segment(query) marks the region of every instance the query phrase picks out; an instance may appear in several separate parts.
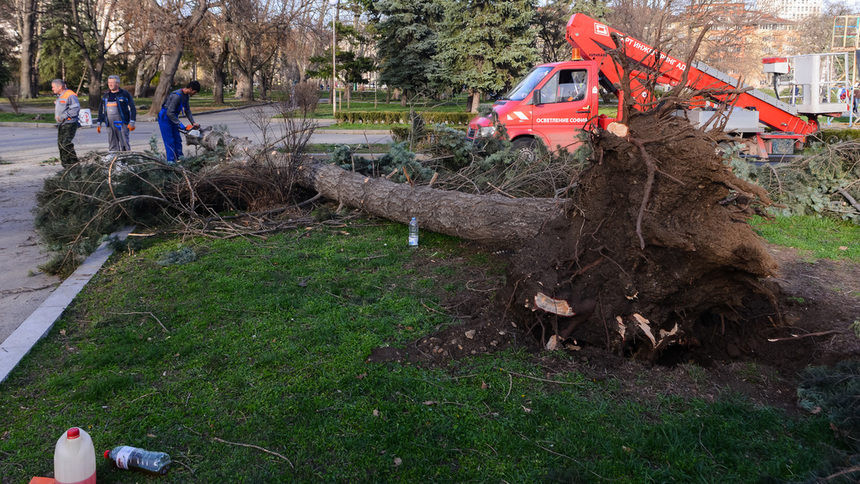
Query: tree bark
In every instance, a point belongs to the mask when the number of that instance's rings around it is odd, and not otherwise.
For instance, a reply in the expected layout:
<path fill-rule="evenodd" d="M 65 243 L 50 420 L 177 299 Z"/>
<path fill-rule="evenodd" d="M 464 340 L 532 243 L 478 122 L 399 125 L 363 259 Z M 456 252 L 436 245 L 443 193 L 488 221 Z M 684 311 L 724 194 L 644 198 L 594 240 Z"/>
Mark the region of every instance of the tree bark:
<path fill-rule="evenodd" d="M 161 56 L 160 54 L 145 57 L 138 66 L 135 79 L 134 94 L 135 97 L 145 97 L 150 84 L 156 73 L 158 64 Z"/>
<path fill-rule="evenodd" d="M 213 87 L 213 99 L 214 103 L 219 105 L 224 104 L 224 85 L 225 75 L 224 70 L 229 52 L 229 46 L 227 40 L 226 40 L 221 43 L 220 48 L 212 62 L 213 62 Z"/>
<path fill-rule="evenodd" d="M 17 17 L 18 31 L 21 38 L 20 49 L 19 94 L 21 98 L 33 98 L 37 96 L 37 91 L 34 73 L 38 36 L 36 35 L 37 15 L 37 8 L 38 4 L 37 0 L 24 0 L 18 3 L 20 10 Z"/>
<path fill-rule="evenodd" d="M 245 101 L 253 101 L 253 89 L 251 76 L 249 76 L 241 67 L 237 69 L 237 84 L 235 98 Z"/>
<path fill-rule="evenodd" d="M 181 58 L 184 48 L 184 41 L 177 39 L 172 50 L 169 54 L 161 74 L 158 85 L 152 99 L 152 104 L 148 112 L 149 116 L 156 116 L 173 85 L 173 80 Z"/>
<path fill-rule="evenodd" d="M 513 199 L 497 195 L 477 195 L 398 183 L 382 178 L 375 178 L 344 170 L 334 165 L 316 162 L 305 162 L 298 169 L 298 183 L 307 188 L 313 189 L 325 197 L 362 210 L 368 213 L 405 224 L 413 217 L 417 218 L 421 226 L 432 231 L 486 243 L 510 247 L 535 236 L 546 223 L 564 215 L 568 201 L 560 199 L 530 198 Z"/>

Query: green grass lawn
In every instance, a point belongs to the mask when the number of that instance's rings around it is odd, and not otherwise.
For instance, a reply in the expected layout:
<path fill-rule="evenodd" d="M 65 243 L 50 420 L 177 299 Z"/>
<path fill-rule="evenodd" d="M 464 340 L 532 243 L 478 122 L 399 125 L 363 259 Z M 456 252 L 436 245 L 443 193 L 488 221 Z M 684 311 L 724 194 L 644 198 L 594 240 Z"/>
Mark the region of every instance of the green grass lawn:
<path fill-rule="evenodd" d="M 848 259 L 856 262 L 860 261 L 860 226 L 847 222 L 838 221 L 833 219 L 810 216 L 794 216 L 788 217 L 778 216 L 769 221 L 757 216 L 751 221 L 754 229 L 771 243 L 797 248 L 805 253 L 811 258 Z"/>
<path fill-rule="evenodd" d="M 123 444 L 168 452 L 176 463 L 162 482 L 315 482 L 319 481 L 406 482 L 682 481 L 687 482 L 800 481 L 823 468 L 835 441 L 822 416 L 792 417 L 780 410 L 755 406 L 740 397 L 722 394 L 712 402 L 672 397 L 640 402 L 624 397 L 616 380 L 591 381 L 576 373 L 550 375 L 558 384 L 537 380 L 548 376 L 532 355 L 518 349 L 466 358 L 443 368 L 366 361 L 371 349 L 384 345 L 401 347 L 453 321 L 440 306 L 440 296 L 464 289 L 449 276 L 464 265 L 497 272 L 503 268 L 454 238 L 423 232 L 419 249 L 406 248 L 406 227 L 388 222 L 360 220 L 346 225 L 300 229 L 263 240 L 187 240 L 198 260 L 182 265 L 161 266 L 156 262 L 182 245 L 171 239 L 114 258 L 85 289 L 70 309 L 0 388 L 0 474 L 10 482 L 26 482 L 31 476 L 51 474 L 54 443 L 68 426 L 81 426 L 93 436 L 97 452 Z M 99 457 L 99 483 L 149 480 L 111 467 Z"/>
<path fill-rule="evenodd" d="M 50 113 L 42 114 L 31 114 L 25 113 L 17 114 L 9 112 L 0 112 L 0 122 L 39 122 L 54 123 L 53 117 Z"/>

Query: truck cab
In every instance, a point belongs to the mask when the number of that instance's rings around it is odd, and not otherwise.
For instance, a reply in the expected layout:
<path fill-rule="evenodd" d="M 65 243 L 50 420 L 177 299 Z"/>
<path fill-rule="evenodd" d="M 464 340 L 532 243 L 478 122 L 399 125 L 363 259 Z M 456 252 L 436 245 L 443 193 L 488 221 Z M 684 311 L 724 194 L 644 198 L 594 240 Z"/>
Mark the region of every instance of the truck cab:
<path fill-rule="evenodd" d="M 580 131 L 594 122 L 598 114 L 599 68 L 597 61 L 577 60 L 539 65 L 534 68 L 504 97 L 493 104 L 491 116 L 477 117 L 470 122 L 467 137 L 471 140 L 495 135 L 496 124 L 504 125 L 508 136 L 515 146 L 531 149 L 539 142 L 552 151 L 559 148 L 574 149 L 580 143 L 577 137 Z"/>

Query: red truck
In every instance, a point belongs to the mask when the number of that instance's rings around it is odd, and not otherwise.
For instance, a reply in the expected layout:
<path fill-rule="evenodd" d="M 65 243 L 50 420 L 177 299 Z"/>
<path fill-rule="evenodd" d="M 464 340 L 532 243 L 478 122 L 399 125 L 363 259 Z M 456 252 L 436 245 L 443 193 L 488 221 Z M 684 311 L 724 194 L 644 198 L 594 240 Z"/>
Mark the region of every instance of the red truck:
<path fill-rule="evenodd" d="M 493 104 L 491 116 L 474 118 L 470 123 L 467 138 L 472 139 L 493 136 L 497 125 L 503 125 L 516 149 L 532 151 L 539 142 L 551 150 L 559 147 L 576 148 L 578 132 L 596 124 L 605 128 L 611 122 L 621 122 L 621 99 L 620 82 L 614 61 L 606 52 L 617 47 L 610 34 L 615 33 L 625 42 L 624 54 L 644 67 L 659 70 L 661 83 L 676 85 L 684 81 L 692 89 L 726 90 L 740 87 L 735 79 L 701 62 L 694 62 L 689 65 L 583 14 L 577 13 L 572 16 L 566 27 L 566 38 L 573 47 L 574 60 L 538 65 L 503 98 Z M 823 114 L 838 116 L 849 107 L 837 94 L 844 85 L 823 80 L 818 72 L 825 68 L 820 57 L 830 54 L 818 54 L 811 56 L 800 56 L 796 66 L 800 73 L 795 84 L 792 99 L 801 103 L 789 104 L 755 89 L 738 95 L 726 129 L 739 135 L 745 142 L 749 154 L 762 158 L 777 155 L 789 155 L 804 144 L 807 136 L 818 131 L 817 117 Z M 598 114 L 599 87 L 618 96 L 618 115 L 613 118 Z M 648 74 L 634 71 L 629 73 L 633 95 L 644 102 L 653 96 L 638 81 Z M 687 113 L 693 123 L 704 124 L 715 111 L 705 108 L 692 110 Z"/>

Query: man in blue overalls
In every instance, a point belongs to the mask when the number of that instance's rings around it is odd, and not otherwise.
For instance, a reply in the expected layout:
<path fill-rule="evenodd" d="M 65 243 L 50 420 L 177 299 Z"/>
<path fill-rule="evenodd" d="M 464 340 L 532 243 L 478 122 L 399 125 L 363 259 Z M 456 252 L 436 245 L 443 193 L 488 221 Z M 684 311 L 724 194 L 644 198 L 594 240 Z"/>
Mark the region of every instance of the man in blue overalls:
<path fill-rule="evenodd" d="M 165 149 L 168 163 L 175 163 L 182 155 L 182 140 L 179 130 L 199 129 L 199 124 L 195 123 L 189 107 L 189 98 L 200 91 L 200 85 L 198 81 L 190 81 L 187 86 L 170 93 L 164 102 L 157 118 Z M 179 112 L 184 112 L 190 124 L 184 126 L 179 120 Z"/>

